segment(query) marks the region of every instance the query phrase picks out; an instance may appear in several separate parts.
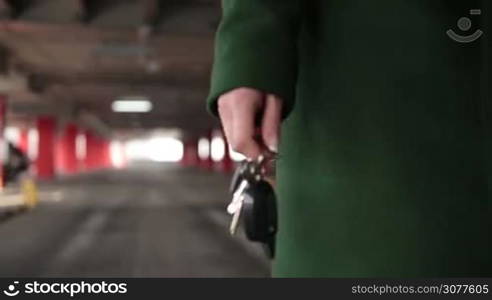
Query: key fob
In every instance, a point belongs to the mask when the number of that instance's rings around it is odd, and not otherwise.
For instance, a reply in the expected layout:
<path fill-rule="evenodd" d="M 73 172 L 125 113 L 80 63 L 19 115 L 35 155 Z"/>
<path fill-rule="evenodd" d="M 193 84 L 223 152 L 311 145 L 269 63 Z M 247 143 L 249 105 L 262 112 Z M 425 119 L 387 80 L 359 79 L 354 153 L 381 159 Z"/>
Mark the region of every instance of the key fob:
<path fill-rule="evenodd" d="M 261 171 L 261 167 L 256 165 L 250 161 L 243 161 L 236 169 L 232 177 L 231 182 L 229 187 L 229 191 L 232 195 L 237 190 L 242 180 L 246 180 L 249 182 L 255 181 L 257 176 L 262 176 Z"/>
<path fill-rule="evenodd" d="M 266 180 L 261 180 L 251 184 L 244 192 L 243 211 L 243 220 L 244 228 L 247 238 L 252 241 L 263 243 L 266 251 L 269 257 L 273 258 L 275 254 L 275 237 L 277 230 L 277 213 L 276 196 L 273 188 Z"/>

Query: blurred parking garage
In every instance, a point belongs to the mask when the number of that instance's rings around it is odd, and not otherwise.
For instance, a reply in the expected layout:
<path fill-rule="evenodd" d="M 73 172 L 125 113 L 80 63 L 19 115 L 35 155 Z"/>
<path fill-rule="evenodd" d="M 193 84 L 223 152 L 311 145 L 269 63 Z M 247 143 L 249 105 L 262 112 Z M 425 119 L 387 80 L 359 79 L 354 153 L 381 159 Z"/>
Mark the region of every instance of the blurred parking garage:
<path fill-rule="evenodd" d="M 13 173 L 4 167 L 0 181 L 0 276 L 50 276 L 187 277 L 268 276 L 269 267 L 262 251 L 241 237 L 234 239 L 227 234 L 229 218 L 225 211 L 229 175 L 239 157 L 228 149 L 218 123 L 205 112 L 204 105 L 212 59 L 214 33 L 220 16 L 220 0 L 0 0 L 0 160 L 6 167 L 13 159 L 14 147 L 30 162 L 27 172 L 19 172 L 15 181 L 6 175 Z"/>

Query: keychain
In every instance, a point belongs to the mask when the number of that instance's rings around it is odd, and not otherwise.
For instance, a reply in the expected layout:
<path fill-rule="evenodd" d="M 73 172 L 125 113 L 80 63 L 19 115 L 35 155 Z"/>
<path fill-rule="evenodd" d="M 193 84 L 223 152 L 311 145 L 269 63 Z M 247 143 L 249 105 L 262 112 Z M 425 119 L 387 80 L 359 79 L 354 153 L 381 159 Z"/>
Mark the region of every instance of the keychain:
<path fill-rule="evenodd" d="M 246 160 L 241 163 L 234 174 L 231 182 L 230 191 L 233 195 L 233 198 L 227 209 L 228 213 L 232 215 L 232 219 L 230 227 L 230 233 L 234 235 L 241 220 L 247 237 L 251 241 L 262 243 L 265 247 L 268 257 L 273 258 L 275 254 L 275 237 L 277 230 L 277 217 L 276 196 L 273 188 L 270 183 L 265 180 L 265 166 L 266 160 L 264 156 L 260 156 L 257 160 Z"/>

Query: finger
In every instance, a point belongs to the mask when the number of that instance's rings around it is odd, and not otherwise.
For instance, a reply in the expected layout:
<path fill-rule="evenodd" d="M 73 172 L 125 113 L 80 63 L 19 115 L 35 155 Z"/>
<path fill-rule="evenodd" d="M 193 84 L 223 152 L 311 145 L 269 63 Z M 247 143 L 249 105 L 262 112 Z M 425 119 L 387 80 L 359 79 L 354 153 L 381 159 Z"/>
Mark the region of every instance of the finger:
<path fill-rule="evenodd" d="M 231 108 L 226 102 L 228 99 L 225 97 L 221 97 L 218 101 L 218 109 L 219 115 L 224 133 L 227 141 L 231 141 L 232 137 L 232 113 Z"/>
<path fill-rule="evenodd" d="M 255 138 L 255 118 L 257 110 L 257 105 L 243 105 L 235 108 L 232 113 L 233 114 L 232 121 L 232 136 L 231 145 L 235 151 L 240 153 L 251 159 L 256 159 L 261 153 L 261 148 L 256 139 Z"/>
<path fill-rule="evenodd" d="M 280 135 L 281 123 L 282 104 L 282 100 L 278 97 L 274 95 L 270 94 L 266 96 L 264 112 L 262 120 L 261 132 L 263 141 L 266 147 L 272 152 L 277 153 Z"/>

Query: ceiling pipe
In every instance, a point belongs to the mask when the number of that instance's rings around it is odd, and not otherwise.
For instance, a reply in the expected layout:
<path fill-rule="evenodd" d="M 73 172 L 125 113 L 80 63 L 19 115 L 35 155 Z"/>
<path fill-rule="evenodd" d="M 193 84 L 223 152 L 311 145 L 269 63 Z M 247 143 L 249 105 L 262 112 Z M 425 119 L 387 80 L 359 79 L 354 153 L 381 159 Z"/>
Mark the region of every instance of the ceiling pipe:
<path fill-rule="evenodd" d="M 103 138 L 111 139 L 113 134 L 111 128 L 96 115 L 86 110 L 82 110 L 78 112 L 77 120 L 79 124 L 93 131 Z"/>

